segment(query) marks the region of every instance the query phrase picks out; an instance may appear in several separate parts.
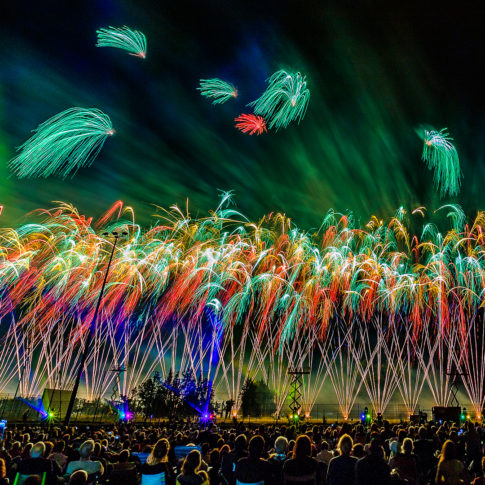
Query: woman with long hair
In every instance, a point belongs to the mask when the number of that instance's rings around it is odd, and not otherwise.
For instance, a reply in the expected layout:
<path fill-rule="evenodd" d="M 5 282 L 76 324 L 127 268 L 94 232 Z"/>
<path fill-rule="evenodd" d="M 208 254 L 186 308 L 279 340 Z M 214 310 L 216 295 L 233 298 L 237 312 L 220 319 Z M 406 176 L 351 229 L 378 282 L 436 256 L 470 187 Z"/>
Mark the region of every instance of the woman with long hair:
<path fill-rule="evenodd" d="M 174 473 L 168 461 L 168 455 L 170 448 L 168 440 L 163 438 L 163 439 L 158 440 L 147 459 L 146 463 L 142 465 L 141 470 L 142 478 L 141 485 L 173 485 L 174 481 Z"/>
<path fill-rule="evenodd" d="M 209 485 L 208 476 L 206 472 L 199 470 L 201 465 L 201 453 L 197 450 L 192 450 L 186 457 L 183 463 L 182 468 L 182 472 L 177 478 L 176 485 Z"/>
<path fill-rule="evenodd" d="M 452 440 L 447 440 L 443 445 L 438 465 L 435 483 L 438 485 L 459 485 L 465 483 L 466 475 L 464 465 L 460 460 L 456 459 L 456 445 Z"/>
<path fill-rule="evenodd" d="M 294 445 L 292 458 L 284 463 L 283 470 L 284 485 L 289 485 L 297 482 L 300 485 L 313 485 L 320 482 L 320 466 L 317 460 L 312 457 L 312 444 L 310 438 L 306 435 L 299 435 Z"/>

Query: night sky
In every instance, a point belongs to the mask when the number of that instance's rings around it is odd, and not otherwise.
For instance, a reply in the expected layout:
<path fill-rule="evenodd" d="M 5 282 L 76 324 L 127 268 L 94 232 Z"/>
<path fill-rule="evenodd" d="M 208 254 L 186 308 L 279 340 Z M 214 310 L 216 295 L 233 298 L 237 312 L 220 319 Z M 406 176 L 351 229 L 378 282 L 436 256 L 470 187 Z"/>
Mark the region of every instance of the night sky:
<path fill-rule="evenodd" d="M 485 167 L 483 157 L 485 142 L 483 67 L 485 60 L 484 16 L 463 4 L 448 10 L 440 3 L 415 6 L 408 2 L 255 2 L 91 1 L 65 2 L 10 2 L 0 17 L 0 161 L 1 173 L 0 205 L 4 206 L 0 224 L 15 226 L 27 220 L 25 213 L 60 200 L 73 203 L 83 214 L 97 216 L 119 199 L 134 207 L 139 222 L 149 225 L 156 206 L 183 205 L 188 197 L 193 215 L 203 215 L 217 206 L 218 190 L 234 190 L 236 207 L 254 221 L 270 211 L 284 211 L 301 228 L 315 227 L 330 207 L 343 212 L 351 209 L 363 223 L 373 214 L 387 218 L 401 205 L 411 209 L 424 204 L 432 212 L 444 203 L 461 203 L 469 217 L 485 207 Z M 80 170 L 72 179 L 19 180 L 10 176 L 7 162 L 40 122 L 72 106 L 97 107 L 109 115 L 116 130 L 91 167 Z M 240 133 L 234 127 L 233 118 L 249 109 L 244 106 L 262 94 L 266 78 L 280 68 L 306 74 L 311 96 L 308 113 L 302 123 L 255 138 Z M 448 127 L 456 142 L 464 178 L 459 197 L 440 199 L 432 184 L 432 174 L 420 160 L 422 144 L 414 129 L 423 122 L 439 128 Z M 148 44 L 147 60 L 140 60 L 118 49 L 95 48 L 97 27 L 125 25 L 145 32 Z M 235 84 L 240 94 L 237 100 L 215 107 L 196 90 L 199 78 L 221 77 Z"/>

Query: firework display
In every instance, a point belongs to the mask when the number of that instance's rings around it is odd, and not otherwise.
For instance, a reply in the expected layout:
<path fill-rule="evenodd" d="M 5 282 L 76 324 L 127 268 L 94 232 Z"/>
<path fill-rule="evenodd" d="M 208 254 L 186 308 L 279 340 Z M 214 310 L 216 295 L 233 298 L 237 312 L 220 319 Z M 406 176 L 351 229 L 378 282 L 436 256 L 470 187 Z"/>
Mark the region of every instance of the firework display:
<path fill-rule="evenodd" d="M 267 131 L 266 124 L 264 118 L 260 116 L 252 114 L 241 114 L 233 120 L 236 122 L 235 126 L 242 132 L 251 135 L 255 134 L 260 135 Z"/>
<path fill-rule="evenodd" d="M 439 190 L 442 197 L 446 195 L 458 195 L 460 188 L 460 183 L 461 175 L 459 159 L 456 149 L 452 143 L 453 139 L 449 135 L 446 128 L 439 131 L 432 130 L 423 130 L 423 135 L 424 143 L 423 147 L 422 160 L 426 162 L 428 168 L 434 171 L 434 181 L 436 186 Z"/>
<path fill-rule="evenodd" d="M 309 417 L 325 390 L 325 401 L 336 401 L 343 420 L 352 419 L 360 395 L 379 421 L 392 402 L 400 401 L 411 418 L 425 395 L 437 406 L 449 406 L 456 401 L 456 377 L 459 375 L 477 421 L 485 418 L 485 210 L 468 220 L 458 202 L 427 213 L 426 207 L 390 210 L 418 199 L 429 207 L 439 197 L 431 189 L 432 184 L 441 198 L 459 196 L 462 176 L 458 152 L 448 130 L 421 126 L 415 130 L 423 143 L 421 162 L 415 153 L 409 161 L 407 138 L 418 142 L 411 127 L 423 115 L 418 110 L 429 103 L 428 87 L 417 93 L 412 75 L 405 92 L 394 91 L 390 69 L 383 69 L 373 49 L 365 50 L 347 34 L 335 36 L 320 31 L 325 42 L 311 42 L 307 49 L 319 55 L 311 62 L 292 42 L 275 42 L 276 36 L 258 32 L 233 38 L 232 29 L 210 29 L 214 16 L 208 8 L 193 26 L 194 40 L 173 38 L 192 25 L 184 12 L 183 29 L 171 27 L 165 16 L 173 9 L 164 9 L 154 30 L 145 14 L 134 17 L 153 33 L 157 61 L 133 70 L 133 61 L 121 62 L 118 56 L 96 55 L 90 68 L 96 81 L 80 81 L 77 76 L 86 61 L 82 48 L 74 52 L 75 42 L 65 43 L 68 51 L 45 63 L 40 75 L 34 49 L 29 70 L 14 55 L 21 49 L 6 41 L 5 66 L 12 65 L 14 75 L 5 75 L 5 92 L 13 93 L 5 111 L 21 132 L 33 126 L 31 110 L 54 114 L 67 106 L 106 106 L 122 137 L 96 180 L 82 170 L 73 184 L 5 179 L 7 201 L 1 200 L 0 214 L 7 227 L 0 227 L 0 394 L 16 388 L 14 399 L 38 401 L 46 389 L 72 391 L 65 424 L 68 425 L 78 396 L 97 403 L 106 398 L 127 403 L 154 375 L 176 397 L 175 382 L 184 379 L 196 388 L 206 390 L 208 412 L 211 397 L 226 401 L 226 418 L 239 417 L 247 384 L 264 384 L 275 419 L 285 415 L 285 408 L 291 398 L 291 413 Z M 115 133 L 110 117 L 98 108 L 71 107 L 39 124 L 7 164 L 14 179 L 73 177 L 80 169 L 92 166 L 107 139 Z M 28 214 L 28 223 L 9 222 L 25 210 L 43 206 L 47 199 L 85 198 L 95 209 L 122 196 L 147 202 L 166 188 L 160 198 L 178 201 L 188 188 L 201 210 L 192 216 L 188 200 L 184 209 L 159 207 L 147 227 L 147 213 L 138 214 L 119 199 L 98 219 L 84 215 L 72 203 L 63 203 Z M 141 59 L 147 59 L 147 40 L 143 32 L 125 26 L 98 29 L 96 47 L 116 48 Z M 233 190 L 243 191 L 245 211 L 290 211 L 313 229 L 302 230 L 283 212 L 271 212 L 255 222 L 232 207 Z M 234 131 L 254 137 L 288 128 L 304 120 L 312 87 L 312 116 L 300 128 L 252 140 Z M 204 217 L 214 185 L 232 189 L 222 192 L 220 203 Z M 202 77 L 218 73 L 236 81 L 243 94 L 253 92 L 240 107 L 238 89 L 231 81 Z M 20 135 L 8 126 L 0 149 L 16 146 L 8 141 Z M 420 167 L 426 178 L 424 196 L 413 189 L 423 187 L 416 174 Z M 330 210 L 321 215 L 321 207 L 352 207 L 355 213 Z M 417 101 L 412 110 L 399 106 L 411 94 Z M 281 65 L 308 66 L 303 73 L 281 69 Z M 225 117 L 226 127 L 216 131 L 210 121 Z M 16 205 L 18 196 L 32 190 L 25 206 Z M 35 96 L 28 102 L 28 91 L 35 84 L 43 103 Z M 452 130 L 461 141 L 469 123 Z M 469 197 L 475 197 L 479 182 L 469 181 Z M 461 162 L 478 158 L 466 149 Z M 425 115 L 447 120 L 447 111 Z M 62 74 L 56 63 L 67 58 Z M 361 224 L 362 214 L 377 213 Z M 229 103 L 212 111 L 206 99 L 214 105 Z M 407 63 L 408 56 L 392 56 Z"/>
<path fill-rule="evenodd" d="M 212 104 L 221 104 L 226 102 L 237 97 L 238 93 L 237 89 L 230 83 L 220 79 L 215 78 L 211 79 L 200 79 L 200 86 L 196 89 L 200 91 L 202 96 L 213 99 Z"/>
<path fill-rule="evenodd" d="M 98 109 L 93 108 L 89 109 L 74 107 L 60 113 L 40 124 L 32 137 L 19 147 L 20 153 L 10 161 L 11 171 L 20 178 L 39 177 L 47 177 L 51 175 L 57 175 L 63 178 L 75 173 L 79 168 L 91 165 L 102 148 L 107 137 L 115 134 L 109 117 Z"/>
<path fill-rule="evenodd" d="M 305 115 L 308 105 L 310 97 L 310 92 L 306 85 L 305 77 L 299 73 L 289 73 L 283 70 L 279 70 L 272 75 L 267 81 L 268 85 L 262 96 L 248 105 L 254 107 L 255 114 L 262 115 L 267 121 L 268 127 L 278 129 L 287 127 L 291 121 L 295 121 L 300 122 Z"/>
<path fill-rule="evenodd" d="M 45 386 L 72 386 L 82 344 L 86 336 L 112 243 L 100 234 L 105 230 L 128 231 L 129 237 L 116 248 L 85 374 L 86 395 L 91 398 L 105 395 L 113 384 L 112 365 L 126 367 L 123 380 L 117 383 L 121 395 L 127 395 L 155 368 L 163 375 L 180 370 L 214 382 L 215 391 L 228 396 L 239 406 L 241 387 L 248 376 L 261 376 L 275 393 L 276 412 L 280 413 L 289 392 L 288 365 L 314 368 L 304 381 L 305 412 L 310 413 L 324 381 L 329 377 L 344 417 L 348 416 L 363 385 L 375 412 L 383 412 L 398 390 L 411 415 L 425 386 L 429 387 L 437 405 L 447 405 L 451 399 L 450 364 L 463 371 L 467 393 L 477 415 L 484 405 L 485 349 L 482 318 L 485 269 L 483 264 L 485 215 L 482 211 L 468 224 L 459 206 L 446 206 L 451 228 L 442 234 L 434 224 L 424 224 L 421 234 L 413 235 L 407 227 L 422 218 L 423 207 L 409 214 L 402 208 L 387 223 L 374 217 L 363 227 L 356 225 L 351 216 L 328 211 L 317 231 L 302 232 L 283 214 L 270 214 L 254 224 L 228 206 L 231 194 L 224 194 L 223 203 L 208 217 L 195 219 L 175 206 L 161 215 L 156 225 L 144 231 L 136 223 L 132 209 L 119 202 L 96 222 L 82 215 L 70 204 L 38 212 L 39 221 L 0 231 L 2 344 L 0 348 L 1 375 L 0 392 L 14 379 L 21 379 L 20 395 L 37 397 Z"/>
<path fill-rule="evenodd" d="M 146 59 L 147 49 L 146 37 L 141 31 L 133 30 L 126 26 L 120 28 L 110 27 L 97 30 L 97 47 L 112 47 L 122 49 L 128 51 L 130 55 Z"/>

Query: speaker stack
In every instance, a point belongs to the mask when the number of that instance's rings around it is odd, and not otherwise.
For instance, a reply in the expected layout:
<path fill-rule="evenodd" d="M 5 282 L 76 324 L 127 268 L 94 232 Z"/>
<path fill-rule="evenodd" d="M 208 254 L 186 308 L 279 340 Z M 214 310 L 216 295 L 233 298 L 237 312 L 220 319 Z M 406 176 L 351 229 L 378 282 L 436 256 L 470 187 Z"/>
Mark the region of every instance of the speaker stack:
<path fill-rule="evenodd" d="M 436 422 L 443 422 L 447 421 L 451 422 L 460 423 L 461 407 L 442 407 L 436 406 L 432 408 L 433 420 Z"/>

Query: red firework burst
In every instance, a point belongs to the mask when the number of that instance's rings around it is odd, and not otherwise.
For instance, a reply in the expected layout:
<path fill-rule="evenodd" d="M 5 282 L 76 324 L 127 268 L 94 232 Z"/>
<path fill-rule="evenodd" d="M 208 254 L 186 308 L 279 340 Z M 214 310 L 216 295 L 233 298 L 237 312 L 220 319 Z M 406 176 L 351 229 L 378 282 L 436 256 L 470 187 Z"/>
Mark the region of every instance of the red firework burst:
<path fill-rule="evenodd" d="M 255 134 L 260 135 L 265 132 L 267 132 L 266 123 L 263 117 L 258 115 L 250 114 L 241 114 L 234 120 L 236 123 L 235 127 L 242 132 L 251 135 Z"/>

